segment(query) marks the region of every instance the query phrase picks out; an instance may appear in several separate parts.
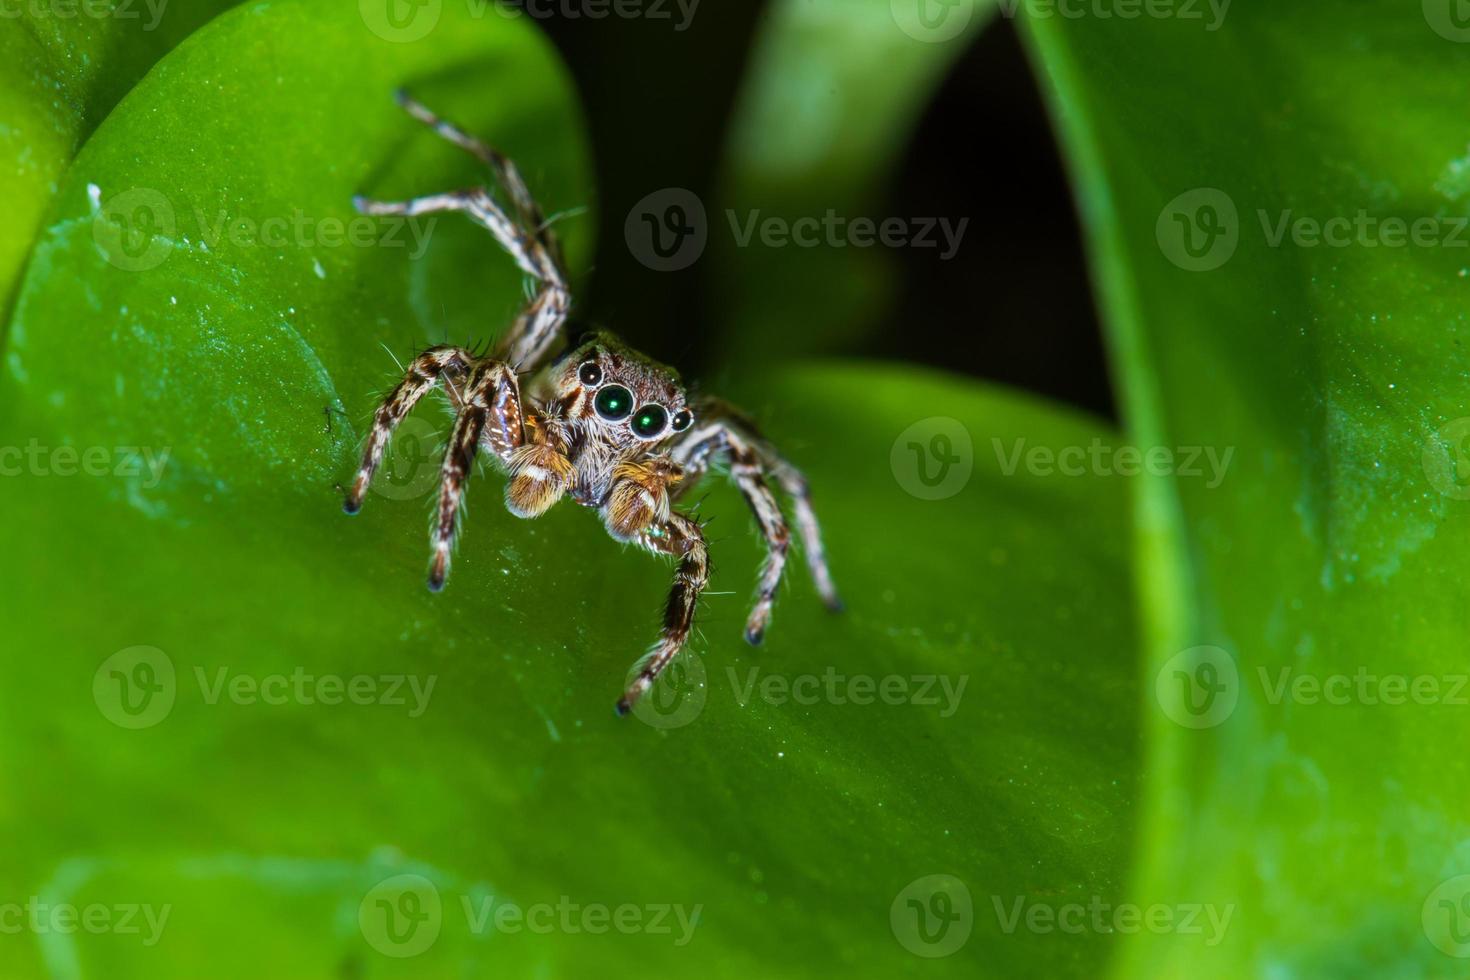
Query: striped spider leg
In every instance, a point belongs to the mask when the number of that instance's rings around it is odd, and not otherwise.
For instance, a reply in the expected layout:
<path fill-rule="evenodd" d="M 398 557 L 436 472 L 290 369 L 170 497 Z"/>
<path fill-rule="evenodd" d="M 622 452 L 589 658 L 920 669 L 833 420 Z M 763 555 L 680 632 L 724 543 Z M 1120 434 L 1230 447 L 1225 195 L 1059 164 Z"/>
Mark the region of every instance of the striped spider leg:
<path fill-rule="evenodd" d="M 767 557 L 759 578 L 757 597 L 746 623 L 745 637 L 752 646 L 762 642 L 790 547 L 789 526 L 768 480 L 772 480 L 791 499 L 810 572 L 823 602 L 834 612 L 843 608 L 829 569 L 806 478 L 763 438 L 752 421 L 735 407 L 717 398 L 704 398 L 695 407 L 701 423 L 676 443 L 671 454 L 685 471 L 686 481 L 680 493 L 694 486 L 713 464 L 727 464 L 729 476 L 745 498 L 767 543 Z"/>
<path fill-rule="evenodd" d="M 797 517 L 819 590 L 830 606 L 837 605 L 803 478 L 771 449 L 737 413 L 718 402 L 703 403 L 710 416 L 699 428 L 677 372 L 642 355 L 605 331 L 587 334 L 553 360 L 547 358 L 561 345 L 571 300 L 557 242 L 515 166 L 507 158 L 403 95 L 399 102 L 414 117 L 487 164 L 510 203 L 505 209 L 487 187 L 392 202 L 354 200 L 364 214 L 414 215 L 442 211 L 460 211 L 485 228 L 538 285 L 533 299 L 488 357 L 452 346 L 433 347 L 412 360 L 405 376 L 376 411 L 360 464 L 343 506 L 348 513 L 357 513 L 394 429 L 422 397 L 442 382 L 456 416 L 445 454 L 431 542 L 429 588 L 437 592 L 446 583 L 466 482 L 481 449 L 507 474 L 506 506 L 517 517 L 538 517 L 565 496 L 597 511 L 611 537 L 677 560 L 659 641 L 634 668 L 634 676 L 616 709 L 625 715 L 686 645 L 709 574 L 708 546 L 699 523 L 671 504 L 707 471 L 713 458 L 729 459 L 732 474 L 755 512 L 771 549 L 745 635 L 754 644 L 763 634 L 789 545 L 786 523 L 763 476 L 768 473 L 796 502 Z"/>

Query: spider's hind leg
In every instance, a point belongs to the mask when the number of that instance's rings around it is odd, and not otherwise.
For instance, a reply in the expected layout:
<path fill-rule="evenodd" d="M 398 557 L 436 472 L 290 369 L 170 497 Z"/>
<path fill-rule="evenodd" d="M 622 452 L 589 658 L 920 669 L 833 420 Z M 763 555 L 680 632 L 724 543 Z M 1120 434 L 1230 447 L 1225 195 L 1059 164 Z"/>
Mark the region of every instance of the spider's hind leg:
<path fill-rule="evenodd" d="M 697 407 L 696 416 L 700 421 L 673 449 L 673 456 L 688 472 L 682 491 L 692 487 L 718 456 L 728 460 L 730 477 L 743 494 L 767 542 L 767 557 L 759 579 L 756 601 L 746 622 L 745 637 L 752 644 L 759 644 L 769 623 L 772 607 L 784 570 L 791 541 L 787 521 L 767 480 L 772 479 L 793 501 L 797 526 L 811 573 L 824 603 L 835 612 L 842 608 L 827 562 L 806 478 L 774 450 L 742 413 L 722 401 L 707 399 Z"/>

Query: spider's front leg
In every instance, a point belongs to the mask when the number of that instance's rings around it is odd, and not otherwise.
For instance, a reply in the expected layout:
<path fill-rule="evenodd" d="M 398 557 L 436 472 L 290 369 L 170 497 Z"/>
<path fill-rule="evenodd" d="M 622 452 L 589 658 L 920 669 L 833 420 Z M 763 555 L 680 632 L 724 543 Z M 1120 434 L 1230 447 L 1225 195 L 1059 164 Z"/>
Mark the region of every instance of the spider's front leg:
<path fill-rule="evenodd" d="M 432 554 L 428 582 L 431 591 L 440 591 L 444 586 L 457 533 L 465 486 L 482 439 L 507 465 L 525 441 L 521 398 L 516 375 L 504 362 L 485 358 L 476 364 L 465 385 L 454 397 L 458 411 L 442 463 L 440 489 L 431 536 Z"/>
<path fill-rule="evenodd" d="M 699 524 L 687 515 L 670 511 L 670 490 L 684 478 L 683 469 L 665 454 L 644 460 L 623 462 L 614 469 L 613 482 L 601 511 L 608 533 L 618 540 L 634 542 L 652 553 L 676 557 L 679 561 L 665 611 L 663 627 L 655 648 L 639 663 L 638 673 L 617 705 L 618 714 L 626 714 L 649 689 L 683 647 L 691 631 L 698 599 L 708 583 L 709 562 L 707 545 Z"/>
<path fill-rule="evenodd" d="M 357 512 L 394 427 L 442 377 L 457 412 L 441 468 L 440 488 L 431 534 L 432 554 L 427 586 L 434 591 L 442 589 L 448 573 L 466 483 L 481 445 L 492 450 L 511 476 L 506 498 L 511 510 L 521 516 L 537 516 L 559 499 L 570 481 L 571 465 L 536 413 L 524 411 L 516 375 L 502 360 L 476 359 L 464 349 L 447 347 L 428 350 L 412 361 L 407 376 L 378 408 L 360 468 L 343 506 L 349 514 Z"/>
<path fill-rule="evenodd" d="M 499 204 L 489 189 L 482 187 L 434 194 L 399 202 L 375 201 L 362 196 L 354 198 L 354 206 L 365 215 L 413 216 L 442 212 L 461 212 L 489 231 L 523 271 L 539 282 L 535 296 L 497 345 L 496 355 L 519 371 L 529 372 L 541 364 L 559 341 L 573 300 L 562 265 L 560 244 L 515 164 L 504 154 L 439 117 L 404 92 L 397 92 L 397 101 L 412 117 L 430 127 L 441 137 L 474 155 L 489 167 L 502 191 L 510 198 L 510 213 Z"/>
<path fill-rule="evenodd" d="M 636 536 L 637 543 L 651 552 L 674 556 L 680 559 L 666 606 L 661 634 L 655 649 L 641 661 L 637 675 L 617 704 L 617 714 L 626 715 L 632 707 L 652 686 L 663 671 L 683 647 L 691 631 L 698 599 L 708 583 L 709 563 L 707 544 L 699 524 L 687 515 L 675 512 L 662 521 L 648 526 Z"/>
<path fill-rule="evenodd" d="M 350 515 L 358 512 L 393 431 L 419 400 L 442 380 L 451 388 L 462 382 L 472 369 L 475 359 L 469 351 L 459 347 L 441 346 L 424 351 L 411 362 L 404 377 L 377 409 L 359 469 L 344 502 L 344 510 Z"/>

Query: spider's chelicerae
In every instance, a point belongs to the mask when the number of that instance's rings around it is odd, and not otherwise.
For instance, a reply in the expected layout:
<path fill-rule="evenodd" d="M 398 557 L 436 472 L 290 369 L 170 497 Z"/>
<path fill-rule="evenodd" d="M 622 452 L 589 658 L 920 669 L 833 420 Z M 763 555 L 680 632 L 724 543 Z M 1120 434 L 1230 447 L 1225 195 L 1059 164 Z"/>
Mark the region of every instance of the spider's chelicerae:
<path fill-rule="evenodd" d="M 485 227 L 537 285 L 534 297 L 490 355 L 482 358 L 461 347 L 438 346 L 419 354 L 376 413 L 360 466 L 343 506 L 348 513 L 357 513 L 392 432 L 424 394 L 442 382 L 456 415 L 442 466 L 440 489 L 431 534 L 430 590 L 441 590 L 447 577 L 466 482 L 480 448 L 490 453 L 510 478 L 505 494 L 507 508 L 519 517 L 538 517 L 566 495 L 584 506 L 596 508 L 612 538 L 679 559 L 660 638 L 640 666 L 616 708 L 625 715 L 685 644 L 709 569 L 707 545 L 698 521 L 672 508 L 714 465 L 723 464 L 751 507 L 768 547 L 755 602 L 745 625 L 745 638 L 754 645 L 762 640 L 789 550 L 788 525 L 767 478 L 791 497 L 810 569 L 823 600 L 834 610 L 841 606 L 827 567 L 805 479 L 760 436 L 747 418 L 722 400 L 689 397 L 676 372 L 643 356 L 604 331 L 587 335 L 559 354 L 571 299 L 555 237 L 513 162 L 400 92 L 399 101 L 411 115 L 487 164 L 510 205 L 508 210 L 484 187 L 392 203 L 354 199 L 364 215 L 409 215 L 458 210 Z"/>

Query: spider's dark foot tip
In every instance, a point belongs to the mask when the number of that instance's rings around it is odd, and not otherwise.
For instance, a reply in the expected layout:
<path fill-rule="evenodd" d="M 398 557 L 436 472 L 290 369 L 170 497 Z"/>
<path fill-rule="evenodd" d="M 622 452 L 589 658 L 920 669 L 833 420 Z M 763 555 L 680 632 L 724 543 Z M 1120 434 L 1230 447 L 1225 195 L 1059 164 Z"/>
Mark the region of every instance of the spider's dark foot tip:
<path fill-rule="evenodd" d="M 841 613 L 846 611 L 846 604 L 841 598 L 834 597 L 823 601 L 828 610 L 833 613 Z"/>
<path fill-rule="evenodd" d="M 430 592 L 437 593 L 441 592 L 444 588 L 445 584 L 445 577 L 441 574 L 431 573 L 427 580 L 427 586 Z"/>
<path fill-rule="evenodd" d="M 398 105 L 403 106 L 412 101 L 412 97 L 407 88 L 403 86 L 399 86 L 394 89 L 393 94 L 393 99 Z"/>
<path fill-rule="evenodd" d="M 747 643 L 752 646 L 761 646 L 764 636 L 764 629 L 747 628 L 744 633 L 744 637 Z"/>
<path fill-rule="evenodd" d="M 366 196 L 361 194 L 357 194 L 352 197 L 351 202 L 355 210 L 361 213 L 366 213 L 367 208 L 371 203 L 370 199 Z"/>
<path fill-rule="evenodd" d="M 623 697 L 617 703 L 615 707 L 615 712 L 618 717 L 626 717 L 631 711 L 631 706 L 627 698 Z"/>
<path fill-rule="evenodd" d="M 342 508 L 344 513 L 350 516 L 355 515 L 361 511 L 361 502 L 346 497 L 343 502 Z"/>

